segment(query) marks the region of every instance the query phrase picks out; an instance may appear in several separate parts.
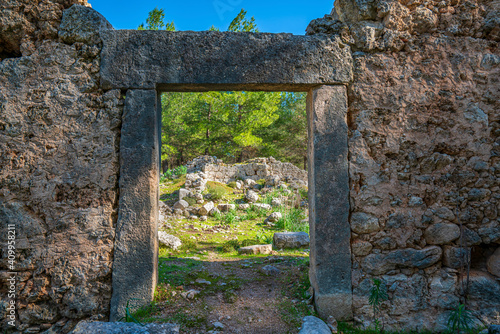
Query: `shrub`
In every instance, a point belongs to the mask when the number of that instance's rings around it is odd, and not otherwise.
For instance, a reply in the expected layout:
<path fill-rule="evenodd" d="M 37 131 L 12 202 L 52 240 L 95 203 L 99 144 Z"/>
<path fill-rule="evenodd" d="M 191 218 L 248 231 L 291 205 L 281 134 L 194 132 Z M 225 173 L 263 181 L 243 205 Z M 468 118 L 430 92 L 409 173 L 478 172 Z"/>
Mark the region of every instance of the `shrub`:
<path fill-rule="evenodd" d="M 232 252 L 238 250 L 236 249 L 240 248 L 240 245 L 238 241 L 239 240 L 230 240 L 223 244 L 222 247 L 221 251 L 224 253 Z"/>
<path fill-rule="evenodd" d="M 228 183 L 228 186 L 234 189 L 236 188 L 236 182 L 234 181 L 232 181 Z"/>
<path fill-rule="evenodd" d="M 208 193 L 211 194 L 211 199 L 215 201 L 221 200 L 224 196 L 228 194 L 230 188 L 223 184 L 217 182 L 209 181 L 208 181 L 206 185 L 207 187 Z"/>
<path fill-rule="evenodd" d="M 191 206 L 193 206 L 197 202 L 196 198 L 192 197 L 184 197 L 183 200 L 184 200 Z"/>
<path fill-rule="evenodd" d="M 281 229 L 293 232 L 304 232 L 309 233 L 309 222 L 302 222 L 305 218 L 303 210 L 294 208 L 289 209 L 283 209 L 279 211 L 282 213 L 282 217 L 276 222 L 276 226 Z"/>

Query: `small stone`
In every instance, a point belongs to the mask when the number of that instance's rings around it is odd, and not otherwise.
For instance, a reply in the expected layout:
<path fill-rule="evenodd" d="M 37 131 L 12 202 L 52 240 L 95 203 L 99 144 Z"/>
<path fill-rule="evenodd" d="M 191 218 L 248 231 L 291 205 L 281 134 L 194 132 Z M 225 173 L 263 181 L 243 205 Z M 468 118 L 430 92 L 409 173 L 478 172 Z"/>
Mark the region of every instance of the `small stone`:
<path fill-rule="evenodd" d="M 236 208 L 235 204 L 220 204 L 216 207 L 222 212 L 226 212 L 231 211 L 236 209 Z"/>
<path fill-rule="evenodd" d="M 327 322 L 326 322 L 328 326 L 332 332 L 333 334 L 338 332 L 338 323 L 336 319 L 332 316 L 330 316 L 327 318 Z"/>
<path fill-rule="evenodd" d="M 269 222 L 275 222 L 282 218 L 282 216 L 281 212 L 273 212 L 272 214 L 268 216 L 266 220 Z"/>
<path fill-rule="evenodd" d="M 201 292 L 200 291 L 192 289 L 181 293 L 181 296 L 186 299 L 194 299 L 196 295 L 197 295 Z"/>
<path fill-rule="evenodd" d="M 199 215 L 204 216 L 208 215 L 215 206 L 213 202 L 211 201 L 205 204 L 201 207 L 200 208 L 198 212 Z"/>
<path fill-rule="evenodd" d="M 275 276 L 280 274 L 282 272 L 277 268 L 276 267 L 269 265 L 267 265 L 263 267 L 259 270 L 265 275 L 270 276 Z"/>
<path fill-rule="evenodd" d="M 369 254 L 373 247 L 372 244 L 366 241 L 360 240 L 358 239 L 353 242 L 351 246 L 352 251 L 354 255 L 359 256 L 364 256 Z"/>
<path fill-rule="evenodd" d="M 430 226 L 425 230 L 424 235 L 425 239 L 428 244 L 439 245 L 446 244 L 450 242 L 455 240 L 460 237 L 460 229 L 457 224 L 449 223 L 438 223 Z"/>
<path fill-rule="evenodd" d="M 244 184 L 240 181 L 236 181 L 235 184 L 236 182 L 236 189 L 242 189 L 243 185 Z"/>
<path fill-rule="evenodd" d="M 466 263 L 465 261 L 465 257 L 467 253 L 468 252 L 470 256 L 470 250 L 467 250 L 463 248 L 450 246 L 444 246 L 443 249 L 443 264 L 447 267 L 456 269 L 461 267 L 461 265 Z"/>
<path fill-rule="evenodd" d="M 211 285 L 211 282 L 207 280 L 201 278 L 197 278 L 195 282 L 201 284 Z"/>
<path fill-rule="evenodd" d="M 271 202 L 271 206 L 277 207 L 275 206 L 281 206 L 282 204 L 282 203 L 281 199 L 277 198 L 273 198 Z"/>
<path fill-rule="evenodd" d="M 205 215 L 206 216 L 201 216 L 199 217 L 199 221 L 207 221 L 208 217 Z"/>
<path fill-rule="evenodd" d="M 351 217 L 351 228 L 353 232 L 360 234 L 364 234 L 374 232 L 380 229 L 378 218 L 370 214 L 362 212 L 354 212 Z"/>
<path fill-rule="evenodd" d="M 220 322 L 214 322 L 213 325 L 215 329 L 224 329 L 224 325 Z"/>
<path fill-rule="evenodd" d="M 267 210 L 271 210 L 272 208 L 269 204 L 261 203 L 256 203 L 255 202 L 254 207 L 261 209 Z"/>
<path fill-rule="evenodd" d="M 440 207 L 442 208 L 438 208 L 435 212 L 435 215 L 442 219 L 448 220 L 449 221 L 453 221 L 455 218 L 453 211 L 448 208 L 444 207 Z"/>
<path fill-rule="evenodd" d="M 239 254 L 270 254 L 272 250 L 272 244 L 268 244 L 266 245 L 255 245 L 243 247 L 239 248 L 238 251 Z"/>
<path fill-rule="evenodd" d="M 158 231 L 158 239 L 160 244 L 173 249 L 175 250 L 182 246 L 182 243 L 180 239 L 163 231 Z"/>
<path fill-rule="evenodd" d="M 318 318 L 313 316 L 307 316 L 303 318 L 302 326 L 298 334 L 331 334 L 331 332 L 329 328 L 326 324 L 325 322 Z"/>
<path fill-rule="evenodd" d="M 189 207 L 189 203 L 184 200 L 178 200 L 173 206 L 174 210 L 177 209 L 183 210 Z"/>
<path fill-rule="evenodd" d="M 274 233 L 273 242 L 276 248 L 305 248 L 309 246 L 309 235 L 305 232 L 280 232 L 278 233 Z"/>

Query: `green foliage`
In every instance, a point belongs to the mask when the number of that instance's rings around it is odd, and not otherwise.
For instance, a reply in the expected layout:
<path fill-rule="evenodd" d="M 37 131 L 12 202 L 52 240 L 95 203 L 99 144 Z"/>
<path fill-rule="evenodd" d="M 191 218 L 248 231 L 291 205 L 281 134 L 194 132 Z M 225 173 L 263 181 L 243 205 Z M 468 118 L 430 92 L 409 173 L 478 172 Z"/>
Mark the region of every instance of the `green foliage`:
<path fill-rule="evenodd" d="M 130 302 L 133 300 L 139 301 L 141 299 L 137 299 L 133 298 L 128 300 L 127 301 L 125 308 L 125 316 L 120 319 L 119 321 L 128 322 L 133 322 L 142 326 L 145 326 L 140 321 L 135 318 L 131 311 L 131 309 Z"/>
<path fill-rule="evenodd" d="M 228 186 L 234 189 L 236 188 L 236 182 L 234 181 L 230 182 L 229 181 Z"/>
<path fill-rule="evenodd" d="M 299 193 L 301 198 L 307 201 L 308 199 L 308 188 L 304 187 L 303 187 L 299 189 Z"/>
<path fill-rule="evenodd" d="M 160 30 L 163 28 L 168 31 L 175 31 L 175 26 L 173 21 L 165 23 L 164 21 L 165 15 L 163 7 L 160 9 L 156 8 L 149 12 L 146 21 L 146 26 L 143 22 L 138 28 L 138 30 Z"/>
<path fill-rule="evenodd" d="M 209 194 L 211 194 L 211 199 L 215 201 L 217 201 L 221 200 L 224 196 L 228 194 L 231 189 L 225 185 L 217 182 L 209 181 L 206 183 L 206 187 Z"/>
<path fill-rule="evenodd" d="M 247 13 L 244 9 L 241 9 L 240 13 L 236 16 L 230 24 L 227 30 L 229 31 L 236 32 L 254 32 L 258 33 L 259 31 L 255 22 L 255 18 L 253 16 L 249 19 L 245 18 Z"/>
<path fill-rule="evenodd" d="M 456 333 L 458 334 L 463 331 L 470 331 L 471 329 L 470 325 L 472 324 L 472 316 L 470 311 L 466 309 L 465 304 L 458 304 L 450 313 L 448 320 L 447 326 L 450 333 Z"/>
<path fill-rule="evenodd" d="M 256 238 L 259 242 L 261 244 L 273 244 L 273 235 L 257 233 Z"/>
<path fill-rule="evenodd" d="M 292 232 L 304 232 L 309 233 L 309 222 L 302 222 L 305 218 L 303 209 L 292 208 L 288 209 L 283 207 L 279 210 L 282 214 L 282 217 L 276 222 L 276 226 L 281 229 Z"/>
<path fill-rule="evenodd" d="M 191 197 L 184 197 L 183 200 L 184 200 L 190 205 L 188 206 L 192 206 L 196 204 L 197 200 L 195 198 Z"/>
<path fill-rule="evenodd" d="M 373 308 L 374 316 L 375 329 L 378 333 L 380 330 L 380 321 L 378 317 L 380 310 L 380 306 L 382 302 L 388 299 L 387 288 L 385 284 L 382 280 L 375 278 L 373 281 L 373 286 L 370 288 L 369 303 Z"/>

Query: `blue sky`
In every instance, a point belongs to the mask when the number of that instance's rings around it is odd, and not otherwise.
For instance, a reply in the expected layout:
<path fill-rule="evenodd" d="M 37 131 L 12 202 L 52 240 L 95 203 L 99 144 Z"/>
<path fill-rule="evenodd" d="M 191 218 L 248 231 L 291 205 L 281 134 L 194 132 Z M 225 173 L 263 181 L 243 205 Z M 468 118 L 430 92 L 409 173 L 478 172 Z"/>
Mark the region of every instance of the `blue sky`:
<path fill-rule="evenodd" d="M 212 24 L 222 30 L 226 30 L 229 24 L 242 8 L 246 10 L 249 17 L 254 16 L 258 27 L 261 32 L 270 32 L 274 33 L 287 32 L 299 35 L 303 35 L 308 24 L 312 20 L 330 13 L 333 6 L 333 0 L 317 0 L 313 1 L 295 0 L 201 0 L 194 1 L 188 0 L 174 1 L 170 0 L 88 0 L 92 7 L 106 17 L 115 29 L 135 29 L 147 18 L 148 12 L 156 7 L 165 9 L 166 21 L 174 21 L 177 30 L 192 30 L 196 31 L 207 30 Z"/>

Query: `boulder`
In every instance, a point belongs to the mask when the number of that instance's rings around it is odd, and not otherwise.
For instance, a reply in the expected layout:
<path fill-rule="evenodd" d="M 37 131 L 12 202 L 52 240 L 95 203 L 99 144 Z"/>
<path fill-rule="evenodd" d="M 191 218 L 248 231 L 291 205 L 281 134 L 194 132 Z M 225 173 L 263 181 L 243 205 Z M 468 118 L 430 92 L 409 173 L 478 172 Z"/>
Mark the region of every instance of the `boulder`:
<path fill-rule="evenodd" d="M 364 234 L 378 231 L 380 228 L 379 222 L 377 217 L 373 216 L 373 215 L 362 212 L 354 212 L 351 217 L 351 230 L 356 233 L 360 234 Z"/>
<path fill-rule="evenodd" d="M 236 205 L 234 204 L 220 204 L 216 207 L 222 212 L 226 212 L 231 211 L 236 209 Z"/>
<path fill-rule="evenodd" d="M 184 200 L 178 200 L 173 206 L 174 210 L 177 209 L 183 210 L 189 207 L 189 203 Z"/>
<path fill-rule="evenodd" d="M 191 191 L 188 190 L 183 188 L 180 188 L 179 191 L 179 200 L 181 200 L 185 197 L 190 197 L 191 195 Z"/>
<path fill-rule="evenodd" d="M 251 190 L 247 190 L 246 194 L 245 195 L 245 200 L 250 203 L 254 203 L 258 201 L 259 199 L 259 198 L 258 194 Z"/>
<path fill-rule="evenodd" d="M 272 247 L 271 243 L 266 245 L 255 245 L 243 247 L 239 248 L 238 251 L 239 254 L 270 254 L 272 251 Z"/>
<path fill-rule="evenodd" d="M 160 244 L 173 249 L 175 250 L 179 248 L 182 244 L 180 239 L 163 231 L 158 231 L 158 239 Z"/>
<path fill-rule="evenodd" d="M 69 334 L 90 334 L 88 333 L 97 334 L 178 334 L 180 330 L 180 326 L 176 324 L 160 323 L 150 323 L 142 325 L 131 322 L 93 322 L 84 320 L 79 322 L 75 328 Z"/>
<path fill-rule="evenodd" d="M 310 242 L 308 233 L 303 232 L 280 232 L 274 234 L 273 241 L 275 248 L 304 248 L 309 247 L 309 242 Z"/>
<path fill-rule="evenodd" d="M 213 202 L 211 201 L 205 204 L 199 209 L 198 213 L 200 216 L 204 216 L 208 215 L 215 206 Z"/>
<path fill-rule="evenodd" d="M 275 222 L 282 218 L 282 216 L 281 212 L 273 212 L 272 214 L 267 217 L 266 222 Z"/>
<path fill-rule="evenodd" d="M 99 13 L 93 9 L 85 6 L 75 4 L 64 11 L 58 33 L 59 37 L 66 43 L 71 44 L 78 42 L 91 45 L 98 44 L 101 40 L 99 34 L 101 30 L 113 29 L 112 25 Z"/>
<path fill-rule="evenodd" d="M 439 245 L 450 243 L 450 242 L 455 240 L 460 237 L 460 229 L 458 225 L 451 223 L 437 223 L 430 226 L 425 230 L 424 235 L 425 239 L 428 244 Z"/>
<path fill-rule="evenodd" d="M 307 316 L 303 318 L 301 328 L 298 334 L 331 334 L 331 331 L 325 322 L 318 318 L 313 316 Z"/>
<path fill-rule="evenodd" d="M 220 210 L 217 208 L 215 207 L 211 209 L 209 213 L 210 217 L 211 215 L 212 217 L 218 215 L 216 214 L 220 214 Z"/>
<path fill-rule="evenodd" d="M 500 277 L 500 247 L 498 247 L 493 254 L 488 257 L 487 262 L 487 268 L 489 272 L 493 275 L 497 277 Z"/>
<path fill-rule="evenodd" d="M 246 210 L 250 208 L 250 204 L 244 203 L 246 204 L 239 204 L 238 207 L 240 210 Z"/>

